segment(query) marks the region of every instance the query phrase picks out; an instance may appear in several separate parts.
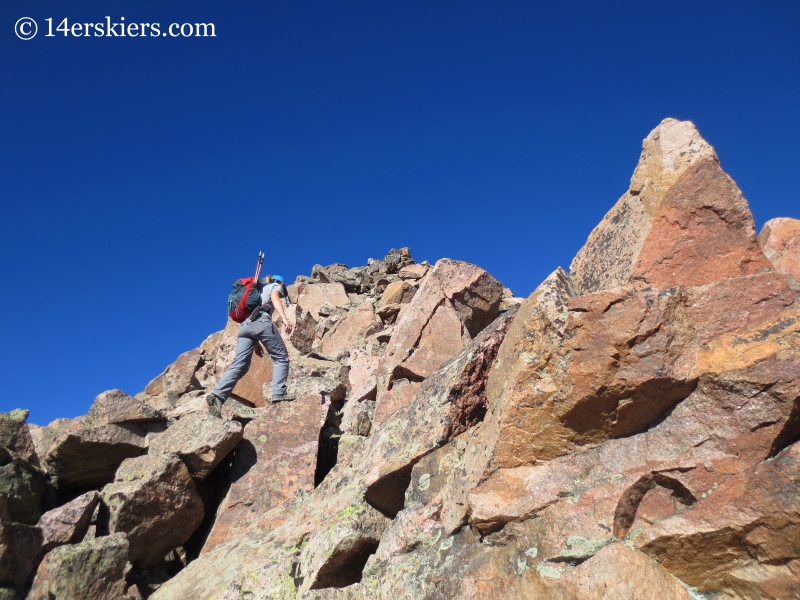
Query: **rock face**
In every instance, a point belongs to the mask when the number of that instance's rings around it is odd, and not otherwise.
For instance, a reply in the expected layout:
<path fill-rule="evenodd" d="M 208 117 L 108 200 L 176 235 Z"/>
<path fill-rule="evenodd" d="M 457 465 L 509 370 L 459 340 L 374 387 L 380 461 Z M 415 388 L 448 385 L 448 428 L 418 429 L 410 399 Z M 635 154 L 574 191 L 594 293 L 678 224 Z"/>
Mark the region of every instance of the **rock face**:
<path fill-rule="evenodd" d="M 126 587 L 124 578 L 128 552 L 128 541 L 124 534 L 114 534 L 75 545 L 62 546 L 49 553 L 39 567 L 32 589 L 27 597 L 32 600 L 115 600 L 124 596 Z"/>
<path fill-rule="evenodd" d="M 800 445 L 794 444 L 770 462 L 763 462 L 737 474 L 713 489 L 716 498 L 714 502 L 701 502 L 676 515 L 672 515 L 650 528 L 635 544 L 647 553 L 659 558 L 664 566 L 684 581 L 690 581 L 701 590 L 726 589 L 741 597 L 793 597 L 800 591 L 796 558 L 800 542 L 798 516 L 800 505 Z"/>
<path fill-rule="evenodd" d="M 179 457 L 173 454 L 162 454 L 128 459 L 122 463 L 115 476 L 114 482 L 104 487 L 101 493 L 103 500 L 109 511 L 109 530 L 113 533 L 125 533 L 130 544 L 129 559 L 135 566 L 148 567 L 153 566 L 171 550 L 185 542 L 203 519 L 203 505 L 188 470 Z"/>
<path fill-rule="evenodd" d="M 350 358 L 350 366 L 348 376 L 350 391 L 349 395 L 352 400 L 359 401 L 367 398 L 374 399 L 377 387 L 377 372 L 379 365 L 379 357 L 367 353 L 359 349 L 352 351 Z"/>
<path fill-rule="evenodd" d="M 381 302 L 382 305 L 393 304 L 404 304 L 410 302 L 413 297 L 415 291 L 412 285 L 411 285 L 405 281 L 397 281 L 389 284 L 385 290 Z"/>
<path fill-rule="evenodd" d="M 135 398 L 115 391 L 100 396 L 87 416 L 32 430 L 32 454 L 18 413 L 14 433 L 0 433 L 8 476 L 0 512 L 0 585 L 24 590 L 44 550 L 61 543 L 43 561 L 33 589 L 57 585 L 62 557 L 124 532 L 130 544 L 131 583 L 148 581 L 152 599 L 488 599 L 618 600 L 779 599 L 800 597 L 800 316 L 796 270 L 797 220 L 773 219 L 757 239 L 748 205 L 693 124 L 666 119 L 647 137 L 629 189 L 594 230 L 567 272 L 558 267 L 524 300 L 477 266 L 449 259 L 417 265 L 406 247 L 359 267 L 316 265 L 289 288 L 288 319 L 297 327 L 285 340 L 290 356 L 289 392 L 300 391 L 298 399 L 271 405 L 264 365 L 255 365 L 240 391 L 255 407 L 226 403 L 223 421 L 206 415 L 202 395 L 216 383 L 233 356 L 237 330 L 232 323 L 177 361 Z M 32 484 L 42 474 L 31 461 L 37 454 L 60 493 L 60 505 L 37 520 L 48 493 Z M 111 477 L 87 532 L 82 532 L 103 477 Z M 84 553 L 87 573 L 106 568 L 99 554 Z"/>
<path fill-rule="evenodd" d="M 795 293 L 800 293 L 800 220 L 787 218 L 776 218 L 765 223 L 758 238 L 761 248 L 765 255 L 772 263 L 774 267 L 785 275 Z"/>
<path fill-rule="evenodd" d="M 367 501 L 385 514 L 393 516 L 403 507 L 405 488 L 411 467 L 422 457 L 483 420 L 487 409 L 486 384 L 492 366 L 516 311 L 499 317 L 453 360 L 435 372 L 416 388 L 413 395 L 401 396 L 391 409 L 385 411 L 371 440 L 374 468 L 366 480 L 368 487 L 365 497 Z M 384 395 L 379 402 L 386 402 Z"/>
<path fill-rule="evenodd" d="M 574 262 L 572 274 L 557 270 L 507 319 L 503 336 L 486 346 L 495 326 L 476 333 L 443 289 L 443 262 L 428 272 L 397 322 L 379 364 L 376 403 L 369 431 L 358 426 L 365 407 L 346 404 L 342 425 L 357 441 L 308 499 L 272 510 L 271 522 L 284 522 L 267 540 L 244 536 L 203 557 L 206 563 L 229 569 L 258 554 L 254 579 L 234 578 L 230 588 L 270 597 L 347 598 L 379 597 L 690 598 L 689 592 L 672 575 L 703 592 L 730 597 L 782 598 L 796 596 L 798 551 L 793 528 L 795 497 L 792 467 L 799 437 L 800 318 L 788 278 L 758 247 L 749 210 L 735 185 L 719 168 L 715 153 L 690 124 L 667 120 L 648 137 L 630 190 L 593 234 Z M 338 526 L 328 539 L 318 514 L 332 515 L 343 506 L 362 514 L 364 500 L 391 522 Z M 203 579 L 200 565 L 185 571 L 159 591 L 159 597 L 176 598 L 201 589 L 208 598 L 223 584 Z M 425 370 L 427 348 L 441 363 Z M 772 482 L 756 491 L 748 486 L 763 477 Z"/>
<path fill-rule="evenodd" d="M 258 522 L 271 508 L 279 505 L 296 494 L 313 490 L 320 430 L 319 419 L 322 398 L 317 394 L 310 394 L 290 403 L 281 403 L 269 406 L 262 416 L 252 421 L 245 427 L 243 440 L 238 450 L 232 467 L 230 488 L 223 502 L 203 551 L 207 552 L 230 538 L 237 530 Z"/>

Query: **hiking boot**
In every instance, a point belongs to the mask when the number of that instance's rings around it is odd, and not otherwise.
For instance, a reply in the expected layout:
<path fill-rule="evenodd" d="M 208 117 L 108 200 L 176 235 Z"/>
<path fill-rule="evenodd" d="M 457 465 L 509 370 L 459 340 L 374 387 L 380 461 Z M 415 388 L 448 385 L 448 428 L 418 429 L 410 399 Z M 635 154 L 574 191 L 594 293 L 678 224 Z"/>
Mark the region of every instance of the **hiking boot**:
<path fill-rule="evenodd" d="M 208 405 L 208 413 L 213 416 L 217 418 L 221 418 L 221 412 L 222 402 L 217 396 L 212 393 L 206 395 L 206 401 Z"/>
<path fill-rule="evenodd" d="M 291 401 L 296 399 L 296 395 L 287 393 L 280 395 L 273 395 L 271 401 L 273 404 L 287 401 Z"/>

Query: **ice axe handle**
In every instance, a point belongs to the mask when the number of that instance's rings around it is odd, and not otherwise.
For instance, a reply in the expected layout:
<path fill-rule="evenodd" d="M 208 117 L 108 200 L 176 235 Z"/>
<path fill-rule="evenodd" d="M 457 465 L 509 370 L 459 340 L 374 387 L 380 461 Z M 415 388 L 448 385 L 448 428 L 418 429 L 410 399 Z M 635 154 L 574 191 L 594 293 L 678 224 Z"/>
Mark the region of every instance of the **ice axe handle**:
<path fill-rule="evenodd" d="M 255 276 L 255 281 L 258 282 L 262 265 L 264 258 L 264 253 L 260 251 L 258 255 L 258 259 Z"/>

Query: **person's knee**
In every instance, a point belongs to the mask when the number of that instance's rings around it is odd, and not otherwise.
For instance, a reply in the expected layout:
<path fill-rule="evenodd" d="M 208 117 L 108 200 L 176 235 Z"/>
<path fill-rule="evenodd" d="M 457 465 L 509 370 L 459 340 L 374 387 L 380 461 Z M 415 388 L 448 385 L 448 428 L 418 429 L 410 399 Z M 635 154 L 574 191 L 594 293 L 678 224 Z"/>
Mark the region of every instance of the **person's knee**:
<path fill-rule="evenodd" d="M 273 347 L 269 349 L 270 356 L 274 363 L 289 363 L 289 354 L 285 347 Z"/>

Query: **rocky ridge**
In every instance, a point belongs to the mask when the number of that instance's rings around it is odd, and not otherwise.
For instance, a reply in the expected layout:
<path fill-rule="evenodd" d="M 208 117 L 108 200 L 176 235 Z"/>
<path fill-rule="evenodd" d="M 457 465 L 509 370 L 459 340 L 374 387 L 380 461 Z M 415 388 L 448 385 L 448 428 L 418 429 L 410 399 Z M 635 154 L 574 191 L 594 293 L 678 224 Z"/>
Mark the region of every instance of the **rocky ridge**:
<path fill-rule="evenodd" d="M 223 409 L 224 420 L 209 416 L 203 399 L 233 358 L 237 325 L 231 323 L 179 358 L 135 397 L 114 389 L 99 395 L 86 416 L 30 427 L 23 409 L 0 415 L 0 598 L 308 599 L 361 598 L 745 599 L 800 598 L 800 221 L 785 218 L 769 220 L 757 238 L 750 209 L 735 183 L 722 171 L 716 153 L 691 123 L 666 118 L 646 139 L 629 188 L 590 235 L 567 272 L 558 267 L 527 299 L 516 298 L 491 275 L 475 265 L 449 259 L 417 264 L 406 247 L 359 267 L 316 265 L 290 287 L 292 334 L 288 336 L 291 403 L 270 404 L 271 361 L 257 357 Z"/>

